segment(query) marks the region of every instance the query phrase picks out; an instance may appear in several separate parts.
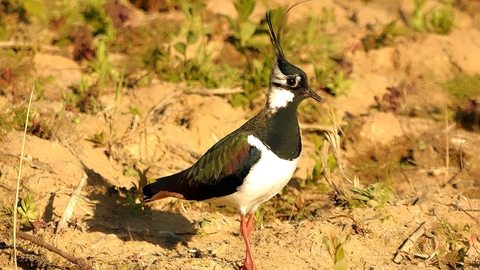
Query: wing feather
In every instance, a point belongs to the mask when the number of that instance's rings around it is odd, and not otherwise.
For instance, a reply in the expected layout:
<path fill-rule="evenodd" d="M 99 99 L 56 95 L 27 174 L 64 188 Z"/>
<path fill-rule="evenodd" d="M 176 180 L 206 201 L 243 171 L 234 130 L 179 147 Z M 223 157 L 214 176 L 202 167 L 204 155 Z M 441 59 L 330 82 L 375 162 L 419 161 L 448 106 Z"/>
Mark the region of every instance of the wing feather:
<path fill-rule="evenodd" d="M 166 197 L 173 193 L 177 197 L 181 196 L 188 200 L 204 200 L 216 197 L 225 196 L 234 193 L 241 184 L 253 165 L 260 159 L 260 150 L 252 146 L 248 142 L 248 133 L 244 132 L 235 132 L 221 140 L 213 146 L 193 165 L 189 168 L 183 171 L 173 175 L 157 179 L 156 182 L 146 186 L 143 190 L 147 200 L 152 200 Z"/>
<path fill-rule="evenodd" d="M 190 168 L 188 173 L 189 177 L 188 178 L 191 183 L 198 182 L 213 185 L 219 180 L 228 175 L 234 174 L 239 168 L 242 163 L 245 159 L 251 147 L 248 143 L 248 135 L 243 133 L 239 133 L 234 136 L 227 136 L 212 147 Z"/>

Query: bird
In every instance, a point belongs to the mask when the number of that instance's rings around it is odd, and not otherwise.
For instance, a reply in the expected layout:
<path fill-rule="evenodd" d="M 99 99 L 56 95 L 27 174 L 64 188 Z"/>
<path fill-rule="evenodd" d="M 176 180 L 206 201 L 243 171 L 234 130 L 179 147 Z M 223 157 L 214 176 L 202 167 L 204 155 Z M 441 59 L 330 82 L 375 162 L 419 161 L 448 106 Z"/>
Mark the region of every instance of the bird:
<path fill-rule="evenodd" d="M 254 227 L 254 220 L 255 212 L 260 204 L 268 200 L 278 193 L 291 179 L 296 169 L 302 148 L 300 129 L 296 112 L 300 103 L 307 98 L 312 98 L 319 102 L 323 102 L 322 98 L 310 88 L 307 75 L 303 70 L 287 61 L 280 43 L 281 33 L 283 21 L 286 15 L 297 3 L 291 7 L 284 13 L 276 32 L 272 24 L 272 9 L 266 13 L 266 19 L 269 29 L 270 37 L 275 53 L 275 57 L 272 63 L 269 87 L 265 106 L 256 115 L 234 131 L 217 142 L 192 166 L 175 174 L 159 178 L 154 182 L 143 187 L 144 201 L 149 202 L 163 198 L 172 197 L 186 200 L 203 201 L 216 205 L 226 205 L 234 207 L 240 211 L 240 231 L 245 244 L 246 254 L 244 263 L 241 269 L 248 270 L 256 270 L 251 244 L 251 233 Z"/>

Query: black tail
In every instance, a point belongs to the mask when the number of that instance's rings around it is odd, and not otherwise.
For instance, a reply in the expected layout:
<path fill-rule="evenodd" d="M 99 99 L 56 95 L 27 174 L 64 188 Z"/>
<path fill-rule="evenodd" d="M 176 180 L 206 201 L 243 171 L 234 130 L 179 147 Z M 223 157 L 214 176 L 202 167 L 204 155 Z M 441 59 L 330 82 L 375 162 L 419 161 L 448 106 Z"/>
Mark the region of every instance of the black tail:
<path fill-rule="evenodd" d="M 245 175 L 240 176 L 233 174 L 217 179 L 212 179 L 206 183 L 198 181 L 189 180 L 186 176 L 188 175 L 188 169 L 179 173 L 161 178 L 157 179 L 154 183 L 144 186 L 142 191 L 145 196 L 144 201 L 147 202 L 169 197 L 173 197 L 188 200 L 202 201 L 216 197 L 222 197 L 234 193 L 243 182 L 244 179 L 250 168 L 250 166 L 244 173 Z"/>
<path fill-rule="evenodd" d="M 183 172 L 179 172 L 179 173 L 168 176 L 161 178 L 156 179 L 156 182 L 147 185 L 143 187 L 142 191 L 145 196 L 144 201 L 148 202 L 151 201 L 168 197 L 174 197 L 188 200 L 192 195 L 192 190 L 187 181 L 183 180 L 184 174 Z"/>

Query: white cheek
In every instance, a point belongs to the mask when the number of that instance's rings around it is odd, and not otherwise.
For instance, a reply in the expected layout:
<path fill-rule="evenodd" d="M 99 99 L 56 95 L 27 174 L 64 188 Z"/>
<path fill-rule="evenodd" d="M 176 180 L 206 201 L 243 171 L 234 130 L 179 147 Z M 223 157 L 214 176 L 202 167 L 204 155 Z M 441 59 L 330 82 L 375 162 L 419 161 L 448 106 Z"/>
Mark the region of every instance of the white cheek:
<path fill-rule="evenodd" d="M 280 70 L 277 66 L 276 68 L 273 68 L 272 72 L 275 74 L 273 74 L 274 76 L 272 77 L 277 78 L 283 81 L 286 81 L 287 76 L 283 75 Z"/>
<path fill-rule="evenodd" d="M 272 87 L 272 88 L 269 94 L 268 100 L 268 104 L 270 108 L 276 111 L 279 108 L 283 108 L 287 106 L 287 104 L 293 101 L 294 95 L 292 92 L 276 87 Z"/>

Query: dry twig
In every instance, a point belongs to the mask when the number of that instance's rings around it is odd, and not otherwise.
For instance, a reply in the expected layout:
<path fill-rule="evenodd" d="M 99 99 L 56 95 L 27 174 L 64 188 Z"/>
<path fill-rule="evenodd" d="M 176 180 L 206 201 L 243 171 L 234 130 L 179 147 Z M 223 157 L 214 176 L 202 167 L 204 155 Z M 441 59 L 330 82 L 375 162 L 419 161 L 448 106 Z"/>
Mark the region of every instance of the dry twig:
<path fill-rule="evenodd" d="M 84 259 L 73 256 L 48 243 L 47 243 L 42 239 L 26 233 L 22 232 L 17 232 L 18 237 L 31 242 L 46 249 L 59 255 L 71 262 L 80 266 L 81 268 L 85 270 L 89 270 L 93 269 Z"/>
<path fill-rule="evenodd" d="M 72 193 L 71 197 L 64 212 L 63 213 L 61 218 L 57 226 L 56 231 L 57 234 L 62 231 L 67 224 L 67 222 L 71 217 L 73 213 L 75 206 L 76 205 L 82 189 L 88 177 L 86 173 L 84 172 L 77 187 L 76 188 Z"/>
<path fill-rule="evenodd" d="M 419 237 L 423 235 L 430 229 L 431 225 L 427 222 L 423 222 L 417 229 L 417 230 L 406 239 L 400 247 L 395 256 L 393 260 L 393 262 L 398 263 L 400 263 L 404 257 L 403 254 L 408 253 L 408 252 L 412 247 L 418 239 Z"/>
<path fill-rule="evenodd" d="M 333 127 L 332 126 L 328 126 L 313 124 L 304 124 L 300 123 L 300 127 L 302 130 L 309 131 L 322 131 L 333 132 L 335 131 Z"/>
<path fill-rule="evenodd" d="M 219 88 L 217 89 L 211 89 L 191 90 L 185 90 L 184 93 L 186 94 L 190 94 L 209 95 L 228 95 L 233 94 L 242 93 L 245 91 L 241 88 Z"/>
<path fill-rule="evenodd" d="M 443 188 L 447 185 L 453 182 L 463 171 L 464 166 L 463 165 L 463 141 L 461 141 L 460 147 L 460 151 L 459 156 L 460 170 L 452 177 L 441 186 Z M 448 163 L 447 165 L 446 171 L 445 175 L 446 175 L 445 179 L 447 179 L 448 173 Z M 448 159 L 448 155 L 446 158 Z M 447 149 L 448 151 L 448 148 Z"/>

